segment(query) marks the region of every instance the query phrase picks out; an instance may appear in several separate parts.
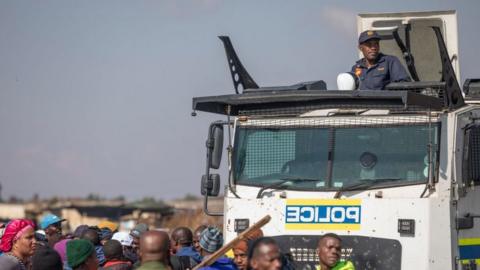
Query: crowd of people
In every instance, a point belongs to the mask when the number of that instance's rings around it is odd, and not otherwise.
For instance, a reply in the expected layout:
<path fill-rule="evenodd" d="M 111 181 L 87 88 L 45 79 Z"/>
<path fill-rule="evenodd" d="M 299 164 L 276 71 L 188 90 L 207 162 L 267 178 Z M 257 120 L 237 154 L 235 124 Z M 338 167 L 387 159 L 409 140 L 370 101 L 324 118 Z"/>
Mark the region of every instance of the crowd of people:
<path fill-rule="evenodd" d="M 281 249 L 273 238 L 264 236 L 262 230 L 255 230 L 242 239 L 238 240 L 225 255 L 212 257 L 225 243 L 220 229 L 213 226 L 202 225 L 192 231 L 189 227 L 179 227 L 172 230 L 171 234 L 161 230 L 150 230 L 146 224 L 140 223 L 128 232 L 120 231 L 116 222 L 104 221 L 95 226 L 80 225 L 70 234 L 63 234 L 62 223 L 66 220 L 49 213 L 40 221 L 38 229 L 33 221 L 26 219 L 14 219 L 3 226 L 0 242 L 0 270 L 132 270 L 183 270 L 197 268 L 204 270 L 295 270 L 295 263 L 291 257 L 286 254 L 282 254 Z M 352 270 L 355 266 L 350 262 L 341 260 L 341 240 L 336 234 L 324 234 L 318 241 L 319 270 Z M 204 264 L 209 257 L 212 263 Z"/>

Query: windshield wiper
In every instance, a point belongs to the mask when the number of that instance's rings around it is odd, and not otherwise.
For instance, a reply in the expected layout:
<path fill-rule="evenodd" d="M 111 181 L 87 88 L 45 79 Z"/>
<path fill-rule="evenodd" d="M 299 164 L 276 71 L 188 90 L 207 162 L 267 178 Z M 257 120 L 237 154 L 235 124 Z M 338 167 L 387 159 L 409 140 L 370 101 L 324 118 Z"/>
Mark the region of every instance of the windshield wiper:
<path fill-rule="evenodd" d="M 341 194 L 345 191 L 349 191 L 362 190 L 367 189 L 380 183 L 401 180 L 400 178 L 380 178 L 376 179 L 362 179 L 357 181 L 360 181 L 353 184 L 342 187 L 335 193 L 334 198 L 340 198 Z"/>
<path fill-rule="evenodd" d="M 285 184 L 288 182 L 315 182 L 322 181 L 319 179 L 311 178 L 307 178 L 299 176 L 286 176 L 280 178 L 281 181 L 276 182 L 266 186 L 262 187 L 259 191 L 257 195 L 256 199 L 262 198 L 263 194 L 264 191 L 268 189 L 279 189 Z"/>

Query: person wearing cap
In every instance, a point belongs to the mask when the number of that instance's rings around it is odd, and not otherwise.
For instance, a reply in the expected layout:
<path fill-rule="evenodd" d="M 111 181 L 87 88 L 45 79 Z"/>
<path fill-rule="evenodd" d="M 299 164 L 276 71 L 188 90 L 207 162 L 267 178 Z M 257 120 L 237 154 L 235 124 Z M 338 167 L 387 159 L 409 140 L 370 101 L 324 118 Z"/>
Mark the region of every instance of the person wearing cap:
<path fill-rule="evenodd" d="M 148 225 L 143 223 L 140 223 L 136 225 L 135 226 L 130 232 L 130 234 L 133 238 L 132 248 L 135 253 L 137 256 L 138 258 L 139 248 L 139 244 L 141 235 L 149 230 Z"/>
<path fill-rule="evenodd" d="M 99 223 L 97 227 L 101 229 L 101 230 L 105 228 L 109 229 L 112 233 L 116 233 L 118 230 L 118 224 L 107 220 L 104 220 Z"/>
<path fill-rule="evenodd" d="M 36 241 L 34 236 L 35 230 L 35 225 L 31 220 L 23 219 L 16 219 L 9 222 L 6 227 L 0 241 L 0 249 L 3 253 L 0 257 L 0 269 L 5 270 L 25 270 L 29 267 L 28 263 L 30 258 L 34 253 L 36 246 Z"/>
<path fill-rule="evenodd" d="M 48 242 L 45 231 L 43 230 L 36 230 L 34 234 L 37 242 L 37 246 L 48 246 Z"/>
<path fill-rule="evenodd" d="M 95 249 L 93 245 L 90 241 L 82 239 L 72 240 L 67 243 L 66 248 L 67 261 L 69 266 L 74 270 L 98 270 L 98 261 L 96 255 Z"/>
<path fill-rule="evenodd" d="M 406 82 L 411 80 L 407 72 L 396 56 L 382 54 L 380 51 L 380 47 L 379 42 L 381 38 L 379 34 L 376 31 L 368 30 L 360 34 L 358 42 L 358 47 L 364 57 L 356 62 L 351 69 L 351 74 L 355 77 L 359 90 L 383 90 L 388 83 L 395 82 Z"/>
<path fill-rule="evenodd" d="M 218 228 L 214 227 L 207 227 L 201 234 L 200 238 L 199 243 L 201 249 L 200 254 L 205 259 L 211 256 L 215 252 L 221 248 L 223 244 L 223 235 Z M 237 267 L 233 261 L 233 260 L 227 257 L 219 257 L 214 263 L 209 266 L 203 267 L 199 269 L 206 270 L 216 270 L 214 269 L 223 270 L 237 270 Z"/>
<path fill-rule="evenodd" d="M 40 223 L 40 229 L 44 230 L 48 243 L 48 245 L 52 248 L 54 247 L 55 243 L 56 243 L 62 239 L 62 228 L 61 223 L 66 220 L 61 218 L 53 214 L 46 214 L 42 219 Z"/>
<path fill-rule="evenodd" d="M 123 246 L 119 241 L 115 240 L 108 240 L 104 245 L 104 253 L 106 258 L 106 262 L 102 268 L 99 269 L 106 270 L 132 270 L 132 263 L 125 258 L 123 254 Z"/>
<path fill-rule="evenodd" d="M 113 233 L 112 239 L 117 241 L 121 244 L 122 248 L 123 256 L 133 264 L 134 264 L 138 263 L 139 259 L 139 258 L 137 254 L 133 248 L 133 238 L 129 233 L 125 232 L 118 232 L 114 234 Z"/>
<path fill-rule="evenodd" d="M 110 229 L 105 227 L 106 228 L 101 228 L 99 233 L 100 241 L 101 245 L 104 245 L 107 241 L 112 239 L 113 233 Z"/>

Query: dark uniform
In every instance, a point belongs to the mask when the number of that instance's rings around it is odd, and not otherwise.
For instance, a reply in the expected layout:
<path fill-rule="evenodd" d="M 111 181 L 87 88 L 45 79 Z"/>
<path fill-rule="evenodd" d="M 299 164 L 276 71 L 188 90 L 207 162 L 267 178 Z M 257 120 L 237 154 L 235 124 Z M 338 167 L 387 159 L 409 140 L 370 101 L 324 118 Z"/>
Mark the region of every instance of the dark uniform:
<path fill-rule="evenodd" d="M 351 74 L 356 78 L 359 90 L 383 90 L 388 83 L 395 82 L 401 82 L 410 81 L 410 78 L 405 69 L 400 62 L 395 56 L 385 55 L 379 52 L 374 65 L 369 68 L 368 69 L 365 57 L 355 63 L 351 70 Z M 359 47 L 370 40 L 381 40 L 381 36 L 376 31 L 368 30 L 361 33 L 358 41 Z"/>
<path fill-rule="evenodd" d="M 383 90 L 388 83 L 395 82 L 406 82 L 410 81 L 410 77 L 401 63 L 395 56 L 385 55 L 381 53 L 378 56 L 376 64 L 368 69 L 363 58 L 356 62 L 356 63 L 352 68 L 351 72 L 358 80 L 358 90 Z"/>

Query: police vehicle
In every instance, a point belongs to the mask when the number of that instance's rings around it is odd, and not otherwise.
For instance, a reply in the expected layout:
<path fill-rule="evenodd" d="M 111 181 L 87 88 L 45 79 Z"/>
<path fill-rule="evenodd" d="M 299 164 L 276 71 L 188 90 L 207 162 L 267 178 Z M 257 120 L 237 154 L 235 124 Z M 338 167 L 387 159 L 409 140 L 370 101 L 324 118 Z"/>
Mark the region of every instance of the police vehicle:
<path fill-rule="evenodd" d="M 243 67 L 228 37 L 221 37 L 225 47 L 236 94 L 193 98 L 193 110 L 219 114 L 226 118 L 210 125 L 208 132 L 206 170 L 201 182 L 201 192 L 205 197 L 204 211 L 210 215 L 224 215 L 224 235 L 227 242 L 268 213 L 273 220 L 263 228 L 264 234 L 275 238 L 283 251 L 294 258 L 297 269 L 313 269 L 319 264 L 316 249 L 319 235 L 331 232 L 337 233 L 343 240 L 342 258 L 353 262 L 357 269 L 475 269 L 480 262 L 480 187 L 480 79 L 468 79 L 460 86 L 456 11 L 441 11 L 358 15 L 358 31 L 375 30 L 383 37 L 379 44 L 383 53 L 398 56 L 414 81 L 406 83 L 392 83 L 380 91 L 328 90 L 324 81 L 305 82 L 289 86 L 260 87 Z M 226 148 L 228 173 L 225 177 L 224 212 L 216 212 L 208 207 L 209 197 L 218 196 L 220 188 L 220 175 L 214 171 L 220 168 L 222 152 Z"/>

